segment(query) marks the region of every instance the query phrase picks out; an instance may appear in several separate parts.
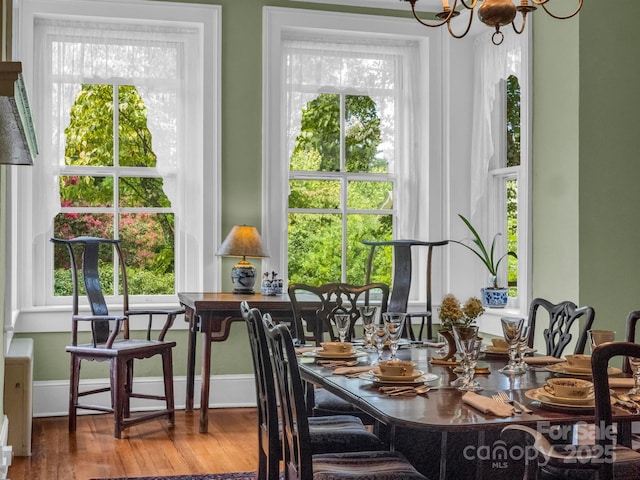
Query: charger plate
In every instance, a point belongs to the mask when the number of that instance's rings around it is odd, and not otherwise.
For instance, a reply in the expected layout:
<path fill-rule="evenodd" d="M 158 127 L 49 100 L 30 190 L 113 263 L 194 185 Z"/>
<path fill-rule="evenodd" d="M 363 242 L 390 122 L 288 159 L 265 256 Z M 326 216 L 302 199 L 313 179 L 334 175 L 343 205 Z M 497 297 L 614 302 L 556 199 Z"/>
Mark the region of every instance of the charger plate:
<path fill-rule="evenodd" d="M 399 384 L 406 385 L 421 385 L 427 382 L 433 381 L 438 379 L 440 377 L 438 375 L 430 373 L 426 373 L 416 378 L 409 380 L 383 380 L 373 373 L 373 370 L 368 372 L 364 372 L 359 375 L 359 378 L 368 381 L 372 382 L 376 385 L 395 385 Z"/>
<path fill-rule="evenodd" d="M 571 366 L 568 362 L 561 362 L 550 365 L 547 365 L 544 369 L 550 372 L 561 374 L 567 376 L 578 376 L 591 377 L 592 373 L 591 369 L 581 368 Z M 614 367 L 608 367 L 608 375 L 617 375 L 622 373 L 621 369 Z"/>
<path fill-rule="evenodd" d="M 311 351 L 307 352 L 303 352 L 302 356 L 308 357 L 328 359 L 347 359 L 360 357 L 369 355 L 367 354 L 369 353 L 361 351 L 353 350 L 350 352 L 327 352 L 322 349 L 318 349 Z"/>

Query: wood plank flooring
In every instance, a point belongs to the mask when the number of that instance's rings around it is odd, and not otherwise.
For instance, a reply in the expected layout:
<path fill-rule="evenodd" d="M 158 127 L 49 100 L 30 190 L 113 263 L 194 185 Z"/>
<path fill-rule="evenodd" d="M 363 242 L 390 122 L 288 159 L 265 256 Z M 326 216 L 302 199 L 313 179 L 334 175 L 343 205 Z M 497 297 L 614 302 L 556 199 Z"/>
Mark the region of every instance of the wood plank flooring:
<path fill-rule="evenodd" d="M 33 422 L 32 457 L 14 457 L 8 473 L 10 480 L 87 480 L 93 478 L 124 477 L 183 474 L 222 473 L 240 471 L 255 471 L 257 467 L 257 412 L 255 408 L 235 408 L 231 409 L 213 409 L 209 411 L 209 432 L 203 435 L 198 432 L 198 409 L 188 414 L 183 411 L 176 411 L 176 426 L 168 430 L 166 419 L 162 419 L 135 426 L 127 429 L 120 440 L 113 438 L 113 415 L 84 415 L 78 418 L 78 431 L 74 434 L 68 433 L 68 417 L 35 418 Z"/>

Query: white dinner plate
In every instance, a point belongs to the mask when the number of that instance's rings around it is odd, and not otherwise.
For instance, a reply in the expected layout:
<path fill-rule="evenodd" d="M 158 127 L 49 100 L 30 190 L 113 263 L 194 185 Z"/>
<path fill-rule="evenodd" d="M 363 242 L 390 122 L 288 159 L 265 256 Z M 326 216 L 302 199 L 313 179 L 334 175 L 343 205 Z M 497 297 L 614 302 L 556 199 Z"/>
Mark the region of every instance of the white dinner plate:
<path fill-rule="evenodd" d="M 409 380 L 395 380 L 391 381 L 387 380 L 383 380 L 373 373 L 373 370 L 368 372 L 364 372 L 360 374 L 359 378 L 381 385 L 390 384 L 400 384 L 417 385 L 421 385 L 427 382 L 433 381 L 439 378 L 439 376 L 431 373 L 426 373 L 416 378 Z"/>
<path fill-rule="evenodd" d="M 368 355 L 368 353 L 363 351 L 353 350 L 349 352 L 326 352 L 320 348 L 315 350 L 303 353 L 302 356 L 318 358 L 333 359 L 347 359 L 359 357 Z"/>
<path fill-rule="evenodd" d="M 572 376 L 582 376 L 591 377 L 592 373 L 591 369 L 573 367 L 567 362 L 562 362 L 550 365 L 545 367 L 546 370 L 555 373 Z M 616 375 L 622 373 L 622 370 L 615 367 L 608 367 L 608 375 Z"/>

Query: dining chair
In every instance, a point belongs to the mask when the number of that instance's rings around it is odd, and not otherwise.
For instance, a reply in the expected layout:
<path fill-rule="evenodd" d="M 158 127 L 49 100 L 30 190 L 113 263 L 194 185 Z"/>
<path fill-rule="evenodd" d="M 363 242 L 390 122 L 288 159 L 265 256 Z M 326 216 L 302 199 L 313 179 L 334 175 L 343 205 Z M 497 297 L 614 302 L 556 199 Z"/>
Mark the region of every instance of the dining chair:
<path fill-rule="evenodd" d="M 258 413 L 258 479 L 279 480 L 279 462 L 282 457 L 281 426 L 276 384 L 262 313 L 256 308 L 250 308 L 248 302 L 242 301 L 240 307 L 243 318 L 246 322 L 254 367 Z M 383 445 L 377 436 L 367 430 L 361 420 L 355 416 L 342 415 L 338 416 L 314 417 L 309 419 L 311 451 L 315 453 L 366 450 L 380 450 Z"/>
<path fill-rule="evenodd" d="M 610 359 L 616 356 L 625 356 L 640 357 L 640 345 L 629 342 L 611 342 L 597 346 L 592 353 L 592 365 L 595 400 L 594 423 L 597 427 L 595 443 L 588 445 L 552 445 L 547 438 L 538 431 L 528 426 L 512 424 L 502 429 L 502 433 L 516 430 L 524 432 L 533 440 L 533 447 L 540 454 L 534 478 L 545 479 L 567 479 L 584 480 L 590 478 L 601 480 L 637 480 L 640 476 L 640 452 L 616 443 L 616 436 L 612 418 L 612 408 L 610 395 L 608 366 Z"/>
<path fill-rule="evenodd" d="M 448 244 L 448 240 L 428 242 L 424 241 L 399 239 L 387 241 L 363 241 L 364 244 L 371 247 L 367 263 L 367 268 L 365 276 L 365 283 L 370 283 L 373 271 L 373 262 L 375 257 L 376 247 L 393 246 L 393 271 L 388 310 L 395 312 L 407 312 L 405 332 L 402 334 L 413 340 L 422 340 L 425 326 L 428 341 L 433 339 L 432 322 L 432 260 L 434 247 L 444 246 Z M 409 297 L 412 280 L 412 247 L 424 246 L 428 247 L 426 268 L 425 272 L 426 278 L 426 305 L 424 311 L 408 312 Z M 412 318 L 419 318 L 421 321 L 418 336 L 414 332 Z"/>
<path fill-rule="evenodd" d="M 540 308 L 547 313 L 549 320 L 548 326 L 543 331 L 546 348 L 546 355 L 561 358 L 566 347 L 571 341 L 573 336 L 571 330 L 574 324 L 579 325 L 578 319 L 584 318 L 574 351 L 575 354 L 583 354 L 586 346 L 588 333 L 594 321 L 595 315 L 594 309 L 589 306 L 578 307 L 572 301 L 563 301 L 555 304 L 545 299 L 537 298 L 531 301 L 528 316 L 528 324 L 529 329 L 528 346 L 533 347 L 537 322 Z"/>
<path fill-rule="evenodd" d="M 168 419 L 169 427 L 174 425 L 175 415 L 173 381 L 172 351 L 177 342 L 164 340 L 177 315 L 184 313 L 182 309 L 156 309 L 134 310 L 129 307 L 128 286 L 125 263 L 120 246 L 120 240 L 89 237 L 77 237 L 70 239 L 51 238 L 54 244 L 65 245 L 69 254 L 73 289 L 72 300 L 72 343 L 65 349 L 71 356 L 69 410 L 69 432 L 76 432 L 78 409 L 114 413 L 114 438 L 121 438 L 123 430 L 133 425 L 163 417 Z M 133 392 L 134 361 L 150 358 L 160 355 L 163 373 L 164 393 L 159 395 Z M 110 387 L 80 390 L 80 372 L 82 360 L 88 361 L 109 362 Z M 100 275 L 103 264 L 101 256 L 105 257 L 110 267 L 115 260 L 116 277 L 122 294 L 122 309 L 120 314 L 110 314 Z M 147 412 L 131 412 L 131 398 L 144 399 L 163 402 L 164 408 Z M 109 407 L 80 401 L 85 397 L 110 391 L 111 400 Z M 143 334 L 131 335 L 131 319 L 138 316 L 144 316 L 147 324 Z M 91 335 L 90 343 L 79 343 L 79 327 L 80 323 L 88 324 Z M 153 318 L 161 315 L 164 319 L 156 338 L 152 339 Z M 91 313 L 80 314 L 80 299 L 86 295 Z"/>
<path fill-rule="evenodd" d="M 413 480 L 427 480 L 406 459 L 401 453 L 381 450 L 371 451 L 314 454 L 311 445 L 309 418 L 306 413 L 304 392 L 292 336 L 287 326 L 282 324 L 276 325 L 270 321 L 268 314 L 264 314 L 267 341 L 273 358 L 273 371 L 277 384 L 278 399 L 281 407 L 284 475 L 284 480 L 390 480 L 394 479 Z"/>
<path fill-rule="evenodd" d="M 330 341 L 335 341 L 339 338 L 333 322 L 335 314 L 349 314 L 350 322 L 347 340 L 349 341 L 355 337 L 355 325 L 360 316 L 359 307 L 365 305 L 378 305 L 383 313 L 388 310 L 389 286 L 384 283 L 370 283 L 363 285 L 354 285 L 346 283 L 329 283 L 316 286 L 300 283 L 291 283 L 288 288 L 289 297 L 291 302 L 296 332 L 295 334 L 298 341 L 313 342 L 318 345 L 323 342 L 327 334 Z M 317 306 L 313 311 L 308 309 L 309 302 L 314 302 Z"/>
<path fill-rule="evenodd" d="M 296 341 L 312 342 L 319 346 L 327 333 L 330 340 L 336 340 L 338 336 L 332 321 L 333 317 L 336 313 L 350 314 L 350 322 L 348 340 L 354 339 L 354 326 L 360 317 L 359 306 L 366 305 L 379 305 L 381 312 L 387 311 L 389 288 L 387 284 L 381 283 L 372 283 L 360 286 L 343 283 L 331 283 L 315 286 L 299 283 L 291 283 L 287 289 L 292 306 Z M 305 382 L 307 400 L 308 414 L 315 416 L 346 414 L 356 415 L 367 424 L 375 424 L 375 421 L 352 404 L 325 390 Z M 315 309 L 309 310 L 308 304 L 316 305 Z"/>

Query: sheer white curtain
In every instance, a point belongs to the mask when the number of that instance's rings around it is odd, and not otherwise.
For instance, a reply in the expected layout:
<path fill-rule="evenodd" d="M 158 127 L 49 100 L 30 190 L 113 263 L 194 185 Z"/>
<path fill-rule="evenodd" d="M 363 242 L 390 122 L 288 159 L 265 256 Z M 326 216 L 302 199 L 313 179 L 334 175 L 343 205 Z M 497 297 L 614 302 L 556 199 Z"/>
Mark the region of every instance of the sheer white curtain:
<path fill-rule="evenodd" d="M 285 91 L 283 95 L 286 131 L 286 156 L 290 159 L 300 130 L 302 110 L 320 93 L 338 93 L 367 95 L 374 100 L 379 109 L 380 125 L 382 136 L 381 148 L 383 157 L 389 162 L 389 171 L 397 178 L 394 202 L 395 209 L 398 214 L 395 234 L 399 238 L 413 238 L 416 234 L 416 222 L 409 214 L 418 201 L 417 177 L 412 174 L 411 161 L 416 157 L 415 140 L 418 133 L 416 119 L 420 93 L 417 87 L 418 44 L 414 41 L 394 41 L 371 37 L 345 36 L 319 36 L 311 34 L 287 32 L 283 37 Z M 289 167 L 282 161 L 283 168 Z M 285 178 L 288 173 L 281 171 Z"/>
<path fill-rule="evenodd" d="M 200 36 L 198 29 L 181 26 L 160 25 L 156 22 L 124 22 L 63 20 L 52 18 L 37 18 L 35 25 L 35 62 L 40 72 L 35 80 L 38 114 L 40 125 L 42 152 L 34 169 L 34 204 L 33 229 L 34 236 L 51 234 L 52 219 L 60 210 L 58 175 L 64 165 L 65 132 L 70 120 L 70 110 L 83 83 L 122 83 L 136 86 L 146 106 L 148 127 L 152 134 L 153 150 L 157 157 L 157 170 L 163 177 L 164 190 L 171 202 L 176 218 L 176 227 L 180 221 L 191 224 L 191 231 L 201 223 L 201 207 L 189 208 L 187 200 L 189 193 L 201 190 L 185 173 L 193 170 L 195 159 L 202 159 L 201 147 L 193 147 L 202 144 L 200 129 L 184 126 L 185 111 L 193 118 L 201 117 L 202 87 Z"/>
<path fill-rule="evenodd" d="M 504 131 L 493 132 L 493 110 L 499 83 L 511 75 L 518 76 L 522 93 L 527 92 L 526 76 L 522 75 L 522 60 L 526 54 L 525 47 L 526 43 L 524 36 L 513 34 L 506 34 L 503 43 L 497 46 L 490 41 L 490 33 L 478 36 L 475 41 L 474 90 L 471 173 L 471 211 L 472 217 L 477 219 L 481 214 L 480 209 L 486 200 L 487 186 L 487 176 L 494 153 L 495 135 L 504 134 Z"/>

